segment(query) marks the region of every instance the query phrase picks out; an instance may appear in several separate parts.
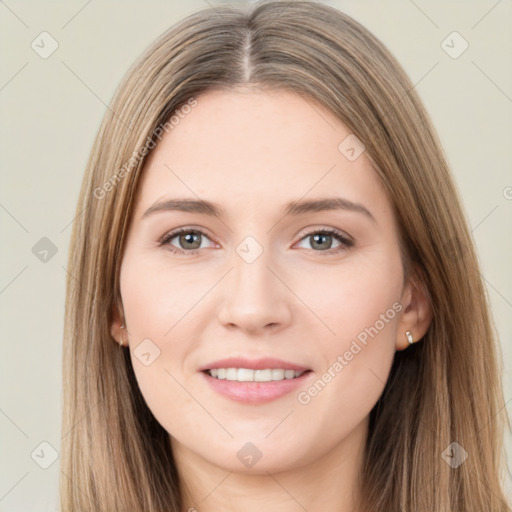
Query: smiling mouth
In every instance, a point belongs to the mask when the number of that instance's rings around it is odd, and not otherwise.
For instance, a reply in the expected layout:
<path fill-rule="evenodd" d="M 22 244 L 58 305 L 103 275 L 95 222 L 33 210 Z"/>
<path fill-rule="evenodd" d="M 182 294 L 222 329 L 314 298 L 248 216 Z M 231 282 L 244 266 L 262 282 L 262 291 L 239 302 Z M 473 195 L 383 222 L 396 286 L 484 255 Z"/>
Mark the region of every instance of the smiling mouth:
<path fill-rule="evenodd" d="M 209 376 L 219 380 L 223 380 L 243 382 L 265 382 L 291 380 L 300 377 L 304 374 L 309 372 L 312 370 L 303 370 L 299 371 L 280 369 L 256 369 L 258 370 L 243 368 L 216 368 L 214 369 L 205 370 L 205 373 Z"/>

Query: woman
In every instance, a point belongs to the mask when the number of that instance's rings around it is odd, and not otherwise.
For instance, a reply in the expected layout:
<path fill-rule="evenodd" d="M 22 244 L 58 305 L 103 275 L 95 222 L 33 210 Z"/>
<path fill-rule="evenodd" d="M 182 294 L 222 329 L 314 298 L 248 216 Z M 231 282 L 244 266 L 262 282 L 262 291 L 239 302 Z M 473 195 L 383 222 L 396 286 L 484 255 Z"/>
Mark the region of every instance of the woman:
<path fill-rule="evenodd" d="M 129 70 L 103 120 L 84 177 L 71 244 L 64 349 L 64 407 L 61 492 L 64 511 L 306 510 L 361 511 L 510 511 L 500 484 L 503 427 L 506 423 L 493 328 L 469 230 L 438 137 L 406 74 L 380 42 L 353 19 L 322 3 L 269 1 L 243 8 L 217 7 L 193 14 L 161 36 Z"/>

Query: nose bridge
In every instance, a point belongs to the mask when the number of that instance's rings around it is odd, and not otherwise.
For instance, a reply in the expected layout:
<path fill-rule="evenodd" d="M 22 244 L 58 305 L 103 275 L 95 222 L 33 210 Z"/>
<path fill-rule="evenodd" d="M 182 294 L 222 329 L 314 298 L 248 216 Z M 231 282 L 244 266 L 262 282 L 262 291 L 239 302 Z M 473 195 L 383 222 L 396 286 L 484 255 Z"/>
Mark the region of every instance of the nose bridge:
<path fill-rule="evenodd" d="M 275 277 L 270 271 L 268 267 L 272 267 L 271 254 L 265 241 L 259 242 L 254 236 L 249 235 L 242 240 L 235 249 L 236 255 L 233 255 L 234 272 L 233 272 L 231 288 L 234 295 L 238 297 L 239 301 L 247 301 L 251 302 L 263 300 L 268 304 L 272 301 L 273 292 L 277 293 L 274 281 Z"/>
<path fill-rule="evenodd" d="M 235 324 L 242 328 L 250 330 L 256 330 L 270 324 L 282 324 L 289 321 L 290 311 L 286 296 L 286 289 L 273 272 L 276 265 L 271 256 L 271 251 L 264 247 L 264 241 L 260 242 L 253 236 L 248 235 L 236 247 L 231 261 L 233 269 L 227 280 L 220 319 L 224 324 Z"/>
<path fill-rule="evenodd" d="M 233 257 L 234 272 L 233 279 L 233 287 L 235 293 L 244 295 L 247 292 L 253 295 L 257 295 L 266 290 L 273 287 L 268 282 L 270 277 L 274 277 L 267 267 L 272 265 L 269 249 L 260 244 L 253 236 L 248 236 L 235 248 L 236 256 Z"/>

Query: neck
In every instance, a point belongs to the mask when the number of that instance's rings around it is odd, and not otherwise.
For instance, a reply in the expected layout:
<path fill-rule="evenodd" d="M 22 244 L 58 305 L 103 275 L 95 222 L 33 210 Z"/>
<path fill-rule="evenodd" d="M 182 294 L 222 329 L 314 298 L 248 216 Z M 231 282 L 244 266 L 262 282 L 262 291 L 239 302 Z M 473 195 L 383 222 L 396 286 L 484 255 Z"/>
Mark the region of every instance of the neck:
<path fill-rule="evenodd" d="M 184 506 L 183 512 L 216 512 L 220 509 L 224 512 L 233 512 L 241 510 L 245 512 L 260 512 L 265 509 L 275 512 L 296 512 L 300 510 L 328 510 L 332 512 L 355 512 L 356 497 L 360 491 L 358 481 L 363 461 L 368 424 L 367 419 L 343 440 L 326 453 L 321 454 L 312 462 L 302 466 L 280 471 L 270 471 L 260 468 L 258 473 L 238 473 L 227 470 L 206 460 L 171 437 L 171 443 L 174 457 L 180 477 L 180 483 Z"/>

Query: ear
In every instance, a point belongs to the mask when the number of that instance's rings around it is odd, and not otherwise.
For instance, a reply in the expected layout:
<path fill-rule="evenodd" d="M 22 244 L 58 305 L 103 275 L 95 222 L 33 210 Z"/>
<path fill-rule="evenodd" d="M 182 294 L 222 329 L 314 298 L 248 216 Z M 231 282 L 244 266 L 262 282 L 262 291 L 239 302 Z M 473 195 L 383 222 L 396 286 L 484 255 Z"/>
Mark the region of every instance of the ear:
<path fill-rule="evenodd" d="M 114 306 L 112 313 L 112 320 L 110 326 L 110 330 L 112 338 L 118 343 L 123 346 L 127 344 L 127 338 L 126 329 L 121 327 L 124 323 L 119 312 L 119 308 Z"/>
<path fill-rule="evenodd" d="M 423 274 L 416 264 L 412 270 L 410 275 L 405 284 L 400 302 L 403 308 L 398 325 L 396 344 L 396 350 L 403 350 L 409 347 L 409 344 L 405 332 L 410 331 L 412 335 L 414 342 L 418 342 L 426 333 L 433 317 L 433 312 L 426 287 L 424 283 Z"/>

